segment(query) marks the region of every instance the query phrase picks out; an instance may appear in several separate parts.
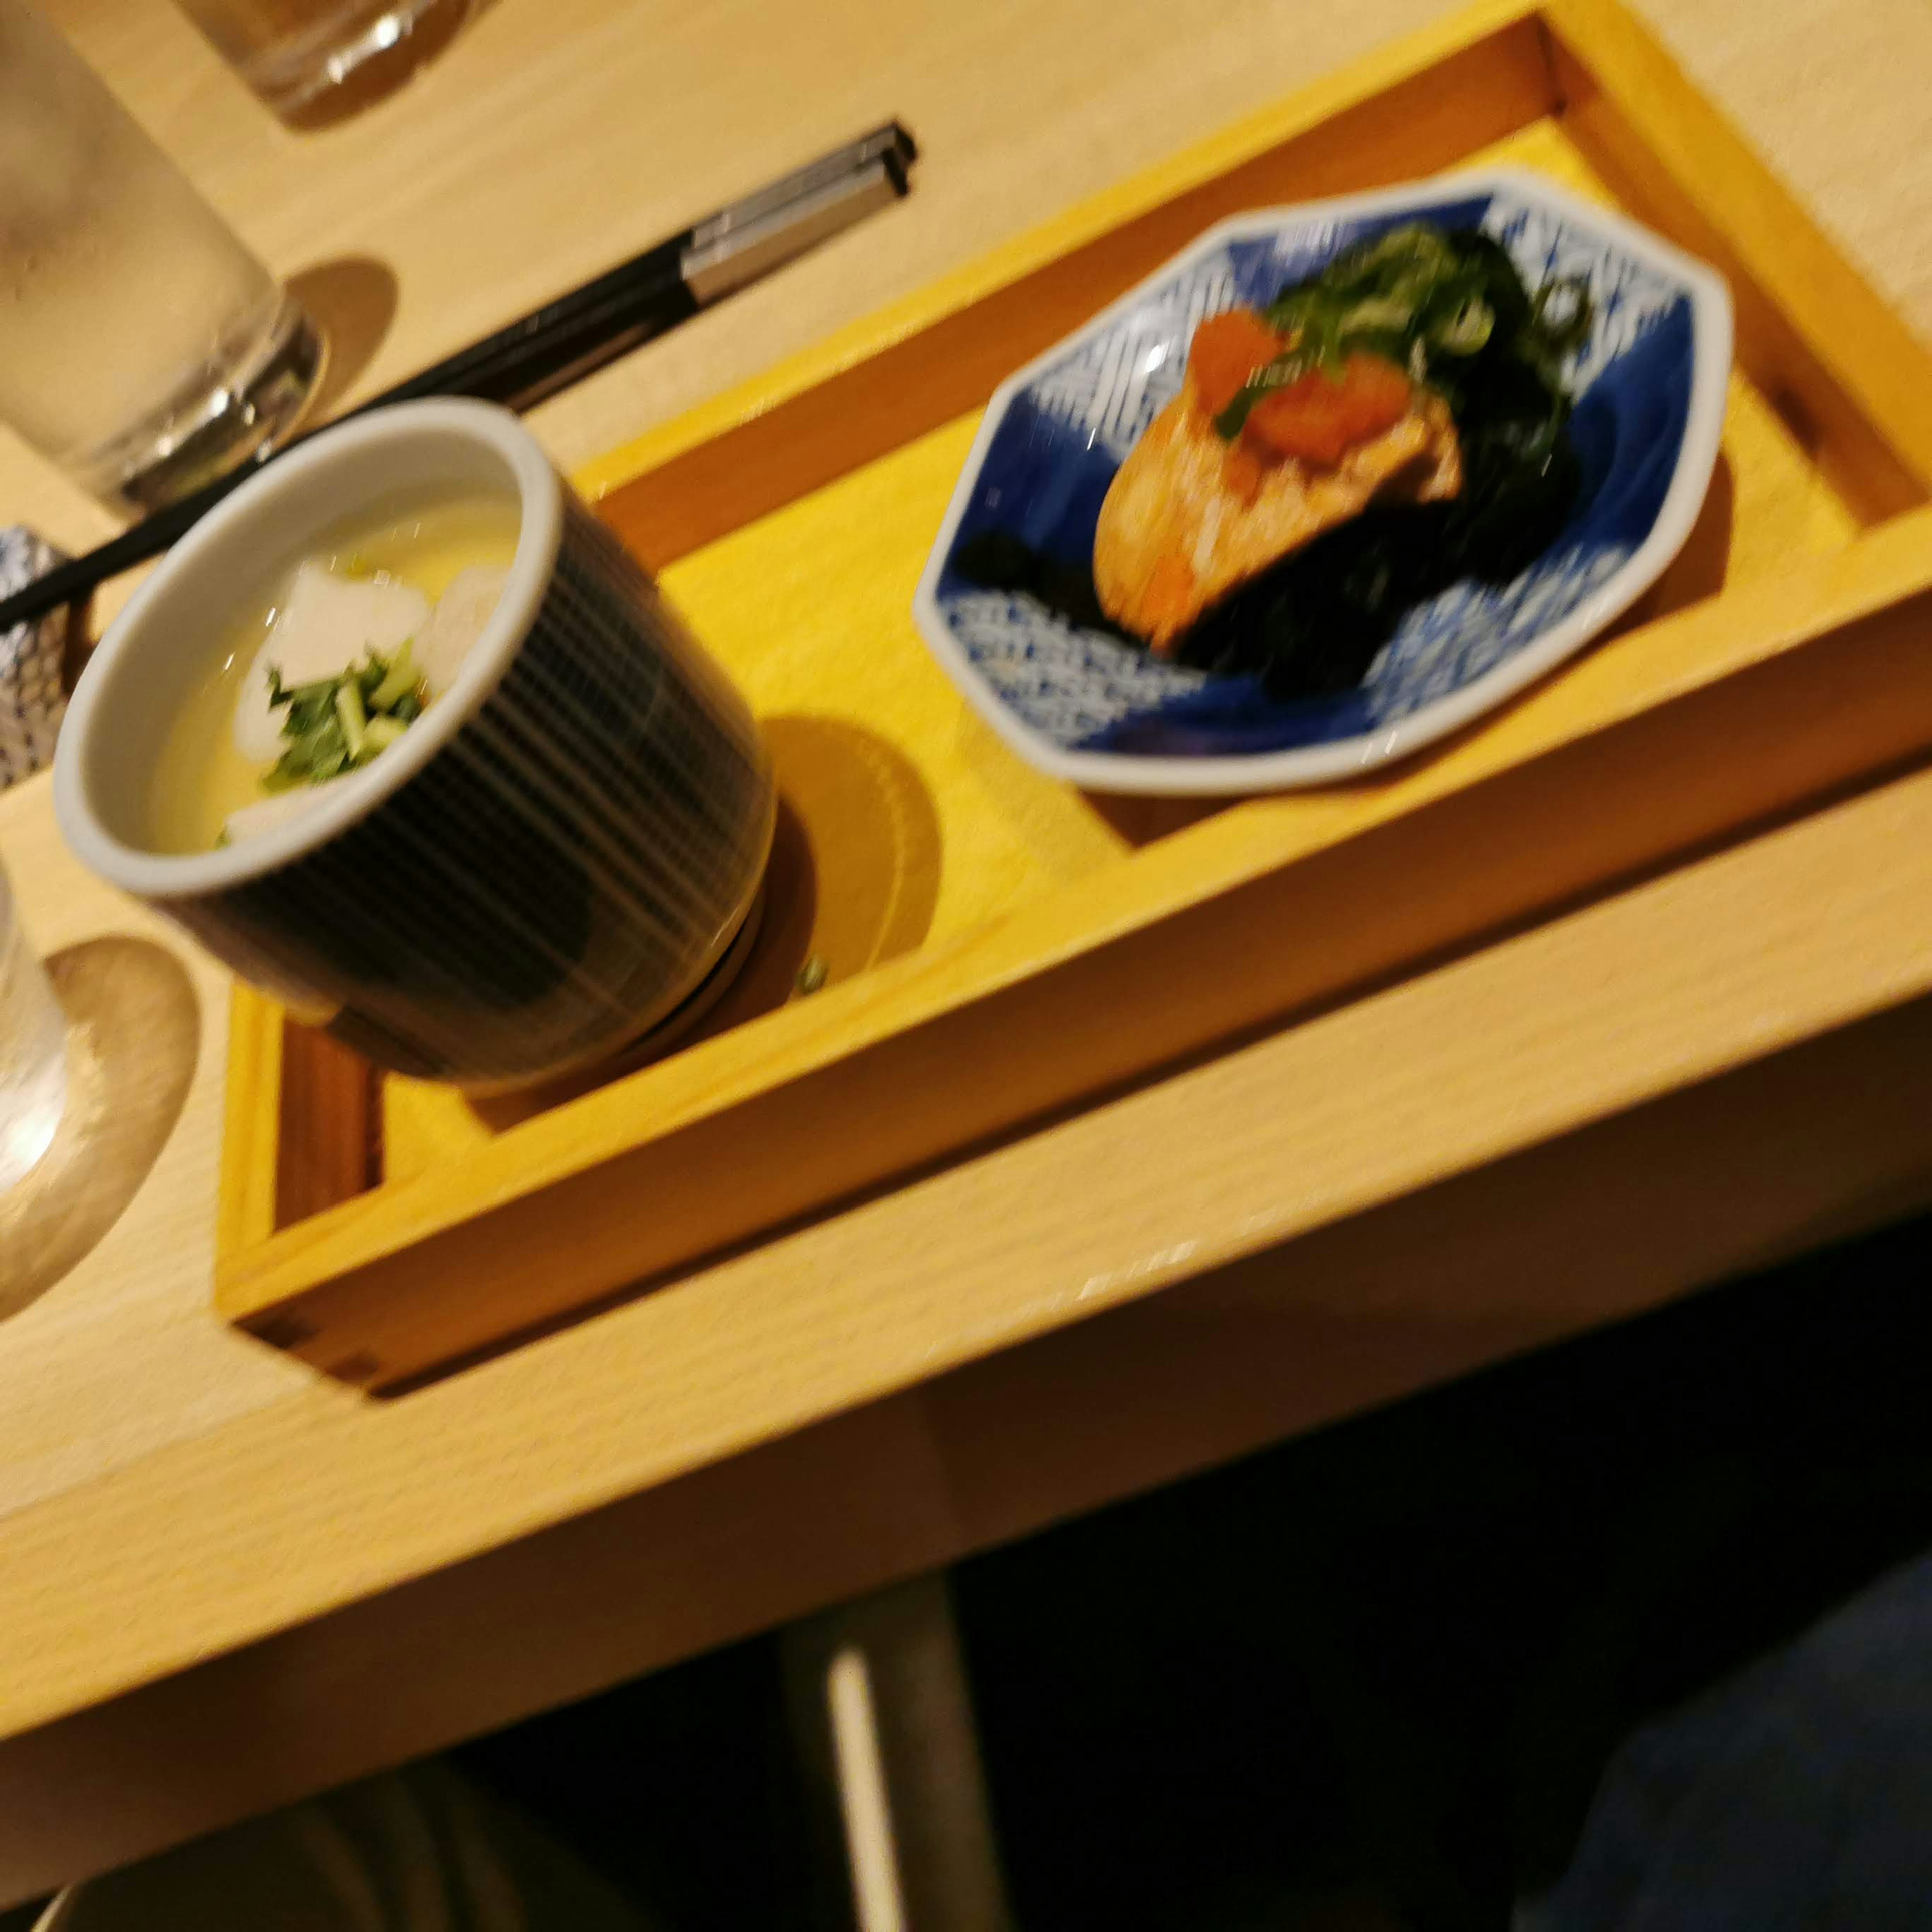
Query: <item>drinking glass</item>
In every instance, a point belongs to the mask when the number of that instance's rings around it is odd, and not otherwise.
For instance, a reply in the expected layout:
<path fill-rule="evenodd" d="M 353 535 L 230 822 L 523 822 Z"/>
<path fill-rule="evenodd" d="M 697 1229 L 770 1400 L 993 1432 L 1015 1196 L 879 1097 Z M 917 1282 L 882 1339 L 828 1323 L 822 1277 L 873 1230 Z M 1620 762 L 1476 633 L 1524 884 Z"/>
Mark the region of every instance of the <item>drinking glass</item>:
<path fill-rule="evenodd" d="M 50 1145 L 62 1115 L 66 1096 L 65 1021 L 44 967 L 29 948 L 4 869 L 0 869 L 0 1196 L 32 1170 Z"/>
<path fill-rule="evenodd" d="M 380 98 L 453 37 L 470 10 L 472 0 L 180 0 L 184 12 L 256 94 L 286 124 L 298 129 L 324 125 Z"/>
<path fill-rule="evenodd" d="M 300 416 L 321 373 L 324 349 L 315 327 L 64 41 L 21 0 L 0 0 L 0 417 L 112 508 L 137 513 L 180 497 L 282 436 Z"/>

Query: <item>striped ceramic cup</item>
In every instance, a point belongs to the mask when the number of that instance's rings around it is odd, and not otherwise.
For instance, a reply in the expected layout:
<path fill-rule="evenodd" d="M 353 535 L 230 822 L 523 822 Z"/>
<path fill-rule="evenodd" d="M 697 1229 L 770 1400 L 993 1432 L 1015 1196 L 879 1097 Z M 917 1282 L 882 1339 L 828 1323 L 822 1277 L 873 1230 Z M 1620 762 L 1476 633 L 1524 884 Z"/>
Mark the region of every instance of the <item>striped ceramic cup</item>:
<path fill-rule="evenodd" d="M 770 766 L 746 704 L 635 564 L 563 483 L 533 437 L 507 412 L 469 401 L 425 401 L 377 412 L 311 439 L 225 500 L 173 549 L 111 628 L 77 687 L 56 756 L 55 800 L 66 838 L 90 868 L 171 916 L 242 975 L 382 1066 L 485 1091 L 533 1082 L 610 1055 L 669 1016 L 716 968 L 754 904 L 770 842 L 775 802 Z M 153 850 L 145 821 L 163 737 L 209 666 L 208 650 L 250 592 L 344 516 L 404 490 L 496 492 L 518 509 L 520 531 L 506 589 L 448 692 L 389 748 L 292 821 L 233 846 L 182 856 Z"/>

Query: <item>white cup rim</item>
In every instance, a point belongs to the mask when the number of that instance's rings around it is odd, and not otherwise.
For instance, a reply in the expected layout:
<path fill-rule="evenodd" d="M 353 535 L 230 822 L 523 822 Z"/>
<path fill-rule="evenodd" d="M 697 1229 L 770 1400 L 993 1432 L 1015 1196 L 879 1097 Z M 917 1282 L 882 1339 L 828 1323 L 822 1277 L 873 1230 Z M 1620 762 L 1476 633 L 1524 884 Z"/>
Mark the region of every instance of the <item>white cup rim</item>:
<path fill-rule="evenodd" d="M 421 771 L 488 700 L 529 632 L 553 576 L 562 532 L 564 486 L 542 446 L 508 410 L 472 400 L 436 399 L 395 404 L 319 433 L 277 460 L 208 512 L 173 547 L 110 628 L 77 684 L 57 745 L 52 784 L 56 817 L 68 844 L 90 870 L 140 897 L 166 900 L 214 895 L 259 879 L 322 847 L 372 812 Z M 204 554 L 324 471 L 376 448 L 454 437 L 481 444 L 505 463 L 518 493 L 520 520 L 517 548 L 500 601 L 448 689 L 397 742 L 364 768 L 331 782 L 328 796 L 288 823 L 235 845 L 194 854 L 160 854 L 128 843 L 107 827 L 88 792 L 89 742 L 113 700 L 116 679 L 150 634 L 164 629 L 175 588 L 195 572 Z M 352 513 L 355 503 L 344 502 L 337 514 Z"/>

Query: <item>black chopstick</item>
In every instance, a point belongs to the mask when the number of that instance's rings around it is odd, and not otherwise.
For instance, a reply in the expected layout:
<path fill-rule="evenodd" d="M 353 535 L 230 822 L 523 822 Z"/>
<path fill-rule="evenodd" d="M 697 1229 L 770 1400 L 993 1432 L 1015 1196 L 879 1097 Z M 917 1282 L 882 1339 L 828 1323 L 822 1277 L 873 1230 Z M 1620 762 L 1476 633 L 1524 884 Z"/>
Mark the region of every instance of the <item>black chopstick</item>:
<path fill-rule="evenodd" d="M 468 396 L 524 410 L 691 317 L 701 308 L 778 266 L 908 189 L 908 172 L 918 152 L 910 135 L 896 120 L 806 165 L 333 419 L 339 423 L 391 404 L 430 396 Z M 86 555 L 59 566 L 0 602 L 0 634 L 88 595 L 98 584 L 163 552 L 236 488 L 302 440 L 299 436 L 151 515 Z"/>

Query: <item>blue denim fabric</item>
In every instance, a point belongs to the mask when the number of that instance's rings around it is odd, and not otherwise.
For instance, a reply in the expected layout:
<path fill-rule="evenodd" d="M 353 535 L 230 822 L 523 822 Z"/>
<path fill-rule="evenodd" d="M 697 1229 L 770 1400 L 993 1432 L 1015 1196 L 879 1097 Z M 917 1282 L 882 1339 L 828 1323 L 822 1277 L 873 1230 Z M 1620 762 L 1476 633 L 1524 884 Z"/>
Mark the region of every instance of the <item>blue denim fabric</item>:
<path fill-rule="evenodd" d="M 1724 1684 L 1635 1732 L 1614 1756 L 1598 1788 L 1576 1855 L 1560 1882 L 1516 1914 L 1516 1932 L 1916 1932 L 1932 1927 L 1932 1556 L 1897 1569 L 1792 1643 Z"/>

